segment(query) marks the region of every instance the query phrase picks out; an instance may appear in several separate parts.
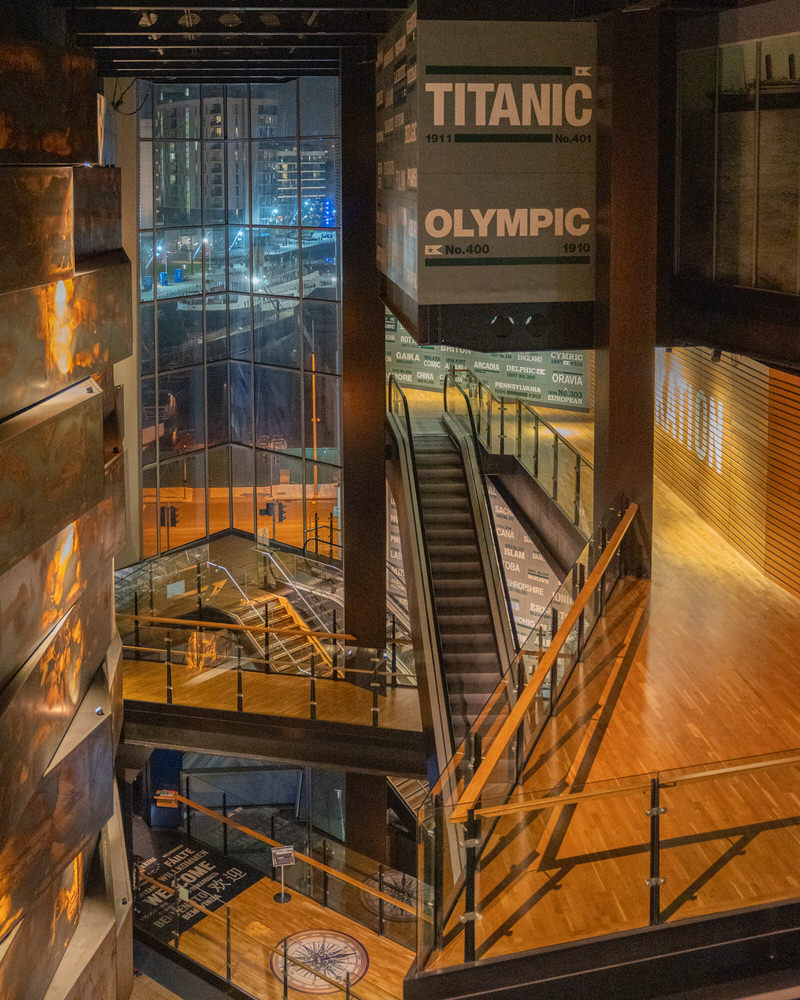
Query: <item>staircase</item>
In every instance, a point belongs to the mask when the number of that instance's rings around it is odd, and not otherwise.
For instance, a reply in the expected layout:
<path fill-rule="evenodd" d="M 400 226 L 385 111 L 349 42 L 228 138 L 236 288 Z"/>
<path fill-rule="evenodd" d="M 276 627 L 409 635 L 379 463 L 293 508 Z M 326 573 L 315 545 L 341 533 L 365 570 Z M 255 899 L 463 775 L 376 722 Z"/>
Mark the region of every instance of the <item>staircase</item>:
<path fill-rule="evenodd" d="M 309 673 L 311 668 L 311 657 L 315 656 L 315 669 L 320 677 L 330 673 L 331 665 L 330 657 L 318 641 L 299 635 L 269 635 L 267 650 L 264 643 L 264 634 L 250 633 L 252 642 L 259 648 L 258 656 L 269 660 L 271 672 Z M 255 606 L 244 604 L 234 612 L 243 625 L 263 626 L 265 614 L 270 629 L 306 628 L 310 627 L 294 609 L 285 597 L 274 595 Z"/>
<path fill-rule="evenodd" d="M 502 669 L 472 513 L 468 486 L 460 452 L 448 433 L 414 432 L 414 447 L 421 506 L 421 518 L 426 541 L 438 633 L 454 744 L 461 743 L 469 727 L 486 703 L 498 683 Z"/>

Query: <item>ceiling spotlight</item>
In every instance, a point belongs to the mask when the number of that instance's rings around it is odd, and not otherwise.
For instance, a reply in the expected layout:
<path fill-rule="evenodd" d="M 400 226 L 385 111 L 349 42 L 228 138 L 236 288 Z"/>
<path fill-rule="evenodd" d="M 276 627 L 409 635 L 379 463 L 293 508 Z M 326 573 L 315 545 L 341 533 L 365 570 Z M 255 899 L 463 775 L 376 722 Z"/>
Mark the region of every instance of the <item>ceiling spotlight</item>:
<path fill-rule="evenodd" d="M 138 23 L 142 27 L 151 27 L 158 21 L 158 14 L 151 12 L 143 12 Z"/>
<path fill-rule="evenodd" d="M 187 10 L 178 20 L 179 24 L 187 28 L 195 27 L 200 22 L 200 18 L 197 14 Z"/>
<path fill-rule="evenodd" d="M 280 27 L 280 20 L 276 14 L 272 13 L 263 13 L 259 15 L 259 20 L 263 23 L 265 27 L 274 28 Z"/>
<path fill-rule="evenodd" d="M 315 10 L 308 12 L 302 12 L 301 17 L 306 26 L 311 27 L 317 19 L 319 11 Z"/>
<path fill-rule="evenodd" d="M 241 18 L 235 13 L 229 12 L 221 15 L 218 21 L 226 27 L 232 28 L 241 24 Z"/>

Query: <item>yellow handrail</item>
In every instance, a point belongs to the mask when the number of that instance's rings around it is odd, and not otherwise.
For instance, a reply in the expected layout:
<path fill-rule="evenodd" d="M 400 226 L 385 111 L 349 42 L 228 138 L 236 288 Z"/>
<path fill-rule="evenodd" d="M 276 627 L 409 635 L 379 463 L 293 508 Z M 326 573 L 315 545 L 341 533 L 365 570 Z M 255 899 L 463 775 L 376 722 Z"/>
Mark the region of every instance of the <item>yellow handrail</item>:
<path fill-rule="evenodd" d="M 130 619 L 145 623 L 199 628 L 212 628 L 239 631 L 254 632 L 260 635 L 266 633 L 278 635 L 289 635 L 315 637 L 319 639 L 341 640 L 352 643 L 357 643 L 357 637 L 346 633 L 317 632 L 299 627 L 277 628 L 261 625 L 248 625 L 226 622 L 216 622 L 192 619 L 172 618 L 147 615 L 138 615 L 120 612 L 117 617 Z"/>
<path fill-rule="evenodd" d="M 562 648 L 597 587 L 622 541 L 638 510 L 638 504 L 631 503 L 621 519 L 614 533 L 576 598 L 536 669 L 506 719 L 499 733 L 490 746 L 481 764 L 461 797 L 450 818 L 450 822 L 464 822 L 480 798 L 491 774 L 510 744 L 528 709 L 554 664 Z"/>

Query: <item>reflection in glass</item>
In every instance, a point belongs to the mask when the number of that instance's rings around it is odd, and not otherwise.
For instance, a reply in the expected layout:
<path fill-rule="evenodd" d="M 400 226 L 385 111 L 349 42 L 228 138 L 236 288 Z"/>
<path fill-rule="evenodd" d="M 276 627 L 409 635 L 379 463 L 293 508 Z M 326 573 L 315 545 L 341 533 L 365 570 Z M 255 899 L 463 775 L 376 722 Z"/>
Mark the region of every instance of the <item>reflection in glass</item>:
<path fill-rule="evenodd" d="M 230 358 L 251 359 L 252 355 L 251 348 L 251 317 L 250 296 L 245 294 L 230 294 L 229 299 L 230 333 Z"/>
<path fill-rule="evenodd" d="M 249 223 L 249 144 L 245 142 L 227 142 L 227 222 L 232 225 L 245 225 Z"/>
<path fill-rule="evenodd" d="M 205 464 L 203 455 L 189 455 L 160 465 L 159 518 L 162 551 L 188 544 L 206 535 L 206 511 Z"/>
<path fill-rule="evenodd" d="M 717 48 L 680 53 L 680 145 L 679 272 L 687 274 L 711 278 L 713 259 L 714 158 L 715 98 Z"/>
<path fill-rule="evenodd" d="M 231 384 L 230 403 L 230 434 L 231 440 L 250 445 L 252 441 L 252 418 L 253 408 L 251 384 L 251 366 L 246 364 L 232 361 L 230 365 L 230 380 Z"/>
<path fill-rule="evenodd" d="M 197 364 L 201 364 L 203 360 L 203 321 L 202 298 L 198 296 L 189 298 L 160 300 L 157 305 L 158 325 L 158 362 L 160 370 Z"/>
<path fill-rule="evenodd" d="M 135 107 L 138 108 L 139 136 L 142 140 L 152 138 L 153 131 L 152 110 L 153 85 L 147 81 L 139 80 L 136 85 L 136 103 Z"/>
<path fill-rule="evenodd" d="M 200 137 L 200 118 L 199 85 L 166 84 L 162 85 L 155 84 L 153 88 L 154 114 L 154 138 L 173 139 L 196 139 Z"/>
<path fill-rule="evenodd" d="M 139 150 L 139 229 L 153 229 L 153 147 L 151 142 L 140 142 Z"/>
<path fill-rule="evenodd" d="M 296 225 L 298 216 L 298 188 L 297 181 L 298 163 L 297 159 L 298 151 L 296 141 L 290 140 L 256 142 L 252 143 L 253 167 L 253 223 L 263 225 Z"/>
<path fill-rule="evenodd" d="M 339 404 L 340 382 L 338 377 L 313 373 L 304 375 L 305 397 L 305 457 L 334 464 L 340 463 L 339 430 Z"/>
<path fill-rule="evenodd" d="M 228 329 L 227 296 L 223 294 L 205 296 L 205 325 L 206 361 L 209 362 L 228 357 Z"/>
<path fill-rule="evenodd" d="M 229 84 L 226 88 L 226 104 L 227 138 L 235 140 L 248 138 L 248 109 L 247 105 L 248 89 L 246 84 Z"/>
<path fill-rule="evenodd" d="M 335 77 L 309 77 L 300 79 L 300 135 L 335 135 L 339 133 L 339 80 Z"/>
<path fill-rule="evenodd" d="M 204 84 L 201 89 L 202 95 L 202 111 L 203 127 L 202 134 L 204 139 L 224 139 L 224 86 L 220 84 Z"/>
<path fill-rule="evenodd" d="M 253 138 L 267 138 L 293 136 L 297 134 L 297 84 L 293 81 L 286 83 L 251 84 L 251 117 Z"/>
<path fill-rule="evenodd" d="M 285 455 L 257 451 L 256 458 L 257 488 L 257 524 L 260 540 L 273 539 L 283 544 L 302 547 L 304 540 L 302 461 Z"/>
<path fill-rule="evenodd" d="M 338 276 L 339 246 L 339 232 L 331 230 L 313 230 L 303 229 L 302 237 L 303 296 L 310 298 L 332 300 L 340 299 Z"/>
<path fill-rule="evenodd" d="M 259 362 L 298 368 L 300 367 L 300 342 L 298 325 L 300 308 L 297 300 L 255 295 L 254 300 L 253 327 L 255 360 Z"/>
<path fill-rule="evenodd" d="M 306 541 L 307 551 L 332 558 L 341 558 L 340 518 L 339 514 L 341 469 L 311 462 L 305 462 L 305 501 Z"/>
<path fill-rule="evenodd" d="M 231 464 L 233 519 L 233 528 L 252 534 L 254 527 L 254 455 L 252 449 L 231 445 Z"/>
<path fill-rule="evenodd" d="M 253 228 L 253 285 L 255 291 L 277 295 L 299 296 L 300 291 L 299 276 L 299 251 L 297 229 L 257 229 Z"/>
<path fill-rule="evenodd" d="M 203 220 L 206 225 L 225 224 L 225 144 L 220 141 L 208 141 L 203 144 Z"/>
<path fill-rule="evenodd" d="M 325 371 L 337 373 L 341 371 L 340 346 L 341 342 L 340 319 L 340 309 L 337 303 L 308 300 L 304 300 L 302 308 L 302 325 L 304 356 L 303 366 L 308 370 Z"/>
<path fill-rule="evenodd" d="M 156 232 L 155 265 L 158 298 L 178 297 L 202 291 L 202 262 L 201 258 L 202 242 L 200 229 L 175 229 Z"/>
<path fill-rule="evenodd" d="M 155 141 L 153 151 L 155 183 L 156 226 L 169 226 L 199 225 L 201 221 L 200 215 L 201 199 L 199 141 Z"/>
<path fill-rule="evenodd" d="M 144 301 L 151 301 L 154 297 L 154 237 L 152 232 L 144 232 L 139 235 L 140 255 L 139 271 L 140 277 L 140 298 Z"/>
<path fill-rule="evenodd" d="M 229 258 L 229 281 L 228 286 L 231 291 L 250 292 L 250 247 L 249 243 L 250 229 L 243 227 L 239 228 L 227 227 L 227 239 Z"/>
<path fill-rule="evenodd" d="M 302 225 L 313 227 L 332 227 L 338 225 L 337 208 L 339 201 L 339 162 L 338 145 L 334 139 L 305 139 L 300 144 L 300 196 Z"/>
<path fill-rule="evenodd" d="M 154 308 L 152 303 L 142 303 L 139 308 L 139 358 L 141 374 L 153 374 L 155 369 L 155 331 Z"/>
<path fill-rule="evenodd" d="M 753 238 L 755 195 L 756 138 L 755 85 L 756 67 L 756 43 L 749 44 L 724 46 L 720 49 L 719 66 L 720 86 L 718 128 L 717 229 L 716 278 L 738 284 L 753 285 Z"/>
<path fill-rule="evenodd" d="M 205 229 L 203 236 L 203 250 L 205 274 L 205 291 L 210 292 L 223 292 L 226 288 L 227 249 L 226 240 L 226 232 L 224 228 Z"/>
<path fill-rule="evenodd" d="M 221 362 L 206 366 L 207 435 L 207 443 L 209 448 L 228 441 L 229 416 L 228 411 L 228 362 Z"/>
<path fill-rule="evenodd" d="M 208 456 L 208 486 L 209 530 L 211 534 L 229 529 L 231 525 L 230 498 L 229 488 L 230 484 L 230 473 L 229 464 L 230 450 L 227 446 L 209 451 Z"/>
<path fill-rule="evenodd" d="M 256 443 L 259 447 L 282 451 L 293 450 L 299 453 L 301 442 L 301 420 L 300 376 L 297 372 L 268 368 L 258 365 L 255 369 L 255 397 Z"/>
<path fill-rule="evenodd" d="M 796 74 L 800 63 L 800 33 L 764 39 L 760 42 L 761 61 L 758 175 L 758 250 L 756 282 L 758 287 L 793 293 L 800 292 L 800 272 L 798 268 L 798 242 L 800 238 L 800 95 L 800 80 Z"/>
<path fill-rule="evenodd" d="M 142 429 L 141 446 L 141 454 L 142 464 L 147 464 L 156 461 L 156 426 L 155 378 L 141 378 L 141 425 Z"/>
<path fill-rule="evenodd" d="M 205 436 L 203 368 L 199 367 L 188 371 L 168 373 L 159 377 L 159 398 L 160 410 L 159 441 L 160 457 L 163 458 L 202 448 Z"/>
<path fill-rule="evenodd" d="M 158 534 L 157 473 L 155 467 L 142 470 L 142 519 L 143 557 L 148 558 L 157 554 Z"/>

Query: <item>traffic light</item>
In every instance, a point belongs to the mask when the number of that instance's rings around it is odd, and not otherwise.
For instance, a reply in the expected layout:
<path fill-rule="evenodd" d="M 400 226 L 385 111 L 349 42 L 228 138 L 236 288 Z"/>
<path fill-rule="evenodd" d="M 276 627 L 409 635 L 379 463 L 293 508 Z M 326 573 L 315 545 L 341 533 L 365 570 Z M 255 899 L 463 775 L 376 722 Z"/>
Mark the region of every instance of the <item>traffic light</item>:
<path fill-rule="evenodd" d="M 287 515 L 286 512 L 286 504 L 282 501 L 278 501 L 278 521 L 281 522 L 285 520 Z"/>
<path fill-rule="evenodd" d="M 178 511 L 176 506 L 172 505 L 161 505 L 160 510 L 160 522 L 161 526 L 168 526 L 173 527 L 177 526 L 178 520 Z"/>
<path fill-rule="evenodd" d="M 274 516 L 274 502 L 268 501 L 264 508 L 259 508 L 259 514 L 263 516 L 267 516 L 269 517 Z"/>

